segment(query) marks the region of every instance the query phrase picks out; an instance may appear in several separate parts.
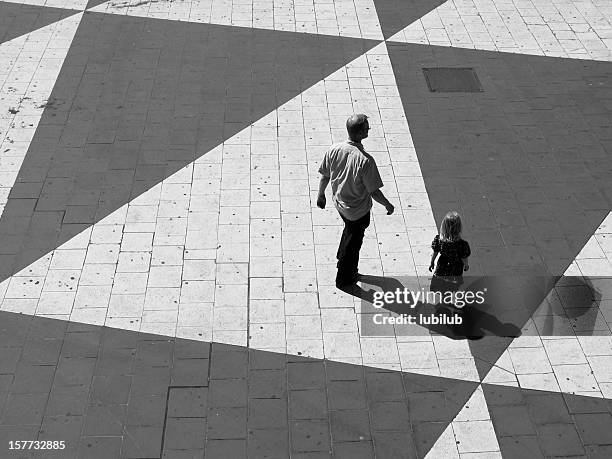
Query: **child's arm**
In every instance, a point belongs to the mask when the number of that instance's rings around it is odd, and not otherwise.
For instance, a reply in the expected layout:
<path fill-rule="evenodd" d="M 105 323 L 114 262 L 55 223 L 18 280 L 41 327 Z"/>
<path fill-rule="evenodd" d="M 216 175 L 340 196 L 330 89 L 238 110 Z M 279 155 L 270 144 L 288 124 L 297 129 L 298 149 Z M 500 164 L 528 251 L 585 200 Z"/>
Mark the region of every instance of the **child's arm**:
<path fill-rule="evenodd" d="M 429 270 L 431 273 L 434 269 L 435 265 L 435 261 L 437 257 L 439 252 L 438 252 L 434 250 L 431 257 L 431 261 L 430 263 Z"/>
<path fill-rule="evenodd" d="M 468 259 L 471 254 L 471 250 L 468 242 L 464 240 L 464 248 L 463 253 L 464 257 L 461 258 L 461 259 L 463 263 L 463 267 L 464 271 L 465 271 L 469 270 L 469 266 Z"/>

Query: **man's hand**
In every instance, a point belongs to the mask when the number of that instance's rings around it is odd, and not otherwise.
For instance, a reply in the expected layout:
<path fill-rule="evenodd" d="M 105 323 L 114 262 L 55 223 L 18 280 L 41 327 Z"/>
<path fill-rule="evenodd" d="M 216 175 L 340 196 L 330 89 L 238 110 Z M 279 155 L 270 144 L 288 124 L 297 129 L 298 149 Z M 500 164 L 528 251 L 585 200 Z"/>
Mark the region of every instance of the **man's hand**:
<path fill-rule="evenodd" d="M 371 196 L 373 200 L 385 207 L 386 211 L 387 211 L 387 215 L 389 215 L 393 214 L 394 210 L 394 206 L 389 202 L 382 192 L 378 189 L 371 193 Z"/>
<path fill-rule="evenodd" d="M 326 203 L 326 198 L 324 194 L 319 194 L 317 200 L 317 206 L 322 209 L 325 209 Z"/>

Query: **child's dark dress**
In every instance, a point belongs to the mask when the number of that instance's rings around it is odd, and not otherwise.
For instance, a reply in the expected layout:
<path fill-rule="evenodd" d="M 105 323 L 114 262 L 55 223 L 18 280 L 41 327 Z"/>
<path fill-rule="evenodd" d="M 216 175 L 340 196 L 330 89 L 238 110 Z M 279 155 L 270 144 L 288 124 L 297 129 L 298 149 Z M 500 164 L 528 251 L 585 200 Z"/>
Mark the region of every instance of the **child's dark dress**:
<path fill-rule="evenodd" d="M 452 242 L 448 241 L 442 241 L 438 235 L 436 235 L 431 246 L 434 252 L 439 252 L 439 256 L 434 274 L 438 276 L 462 276 L 464 268 L 462 259 L 469 257 L 471 252 L 469 244 L 465 241 L 461 239 Z"/>
<path fill-rule="evenodd" d="M 452 242 L 448 241 L 442 241 L 438 235 L 436 235 L 431 246 L 433 250 L 439 254 L 436 267 L 430 285 L 430 291 L 435 292 L 441 292 L 445 294 L 448 292 L 457 292 L 461 287 L 463 283 L 463 279 L 464 265 L 462 259 L 469 257 L 471 252 L 468 242 L 461 239 Z M 441 302 L 438 306 L 438 312 L 451 317 L 456 317 L 456 314 L 464 314 L 464 305 L 458 306 L 452 303 Z M 468 332 L 463 328 L 471 322 L 467 319 L 455 326 L 455 332 L 460 336 L 467 336 Z"/>

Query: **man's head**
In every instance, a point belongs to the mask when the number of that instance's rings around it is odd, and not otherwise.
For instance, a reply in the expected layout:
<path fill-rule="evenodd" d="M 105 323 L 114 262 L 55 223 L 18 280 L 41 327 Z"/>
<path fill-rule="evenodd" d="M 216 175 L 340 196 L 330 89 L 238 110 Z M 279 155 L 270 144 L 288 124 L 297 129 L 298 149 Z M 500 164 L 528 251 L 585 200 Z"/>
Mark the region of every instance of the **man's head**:
<path fill-rule="evenodd" d="M 368 132 L 370 128 L 368 121 L 368 117 L 364 114 L 352 114 L 347 120 L 346 124 L 348 135 L 351 140 L 355 142 L 361 142 L 361 140 L 368 137 Z"/>

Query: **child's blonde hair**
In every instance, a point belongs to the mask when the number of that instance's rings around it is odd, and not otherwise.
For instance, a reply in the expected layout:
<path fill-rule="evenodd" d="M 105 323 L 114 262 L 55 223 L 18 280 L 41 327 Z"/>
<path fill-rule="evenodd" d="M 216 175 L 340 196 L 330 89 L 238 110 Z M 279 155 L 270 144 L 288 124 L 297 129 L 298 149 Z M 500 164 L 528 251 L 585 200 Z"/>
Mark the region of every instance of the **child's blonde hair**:
<path fill-rule="evenodd" d="M 462 226 L 461 218 L 457 211 L 449 211 L 446 215 L 442 221 L 440 228 L 440 236 L 441 240 L 446 241 L 453 242 L 458 240 L 461 238 Z"/>

